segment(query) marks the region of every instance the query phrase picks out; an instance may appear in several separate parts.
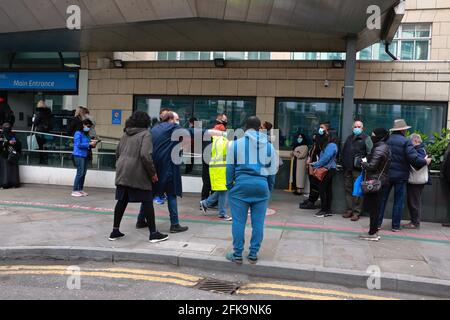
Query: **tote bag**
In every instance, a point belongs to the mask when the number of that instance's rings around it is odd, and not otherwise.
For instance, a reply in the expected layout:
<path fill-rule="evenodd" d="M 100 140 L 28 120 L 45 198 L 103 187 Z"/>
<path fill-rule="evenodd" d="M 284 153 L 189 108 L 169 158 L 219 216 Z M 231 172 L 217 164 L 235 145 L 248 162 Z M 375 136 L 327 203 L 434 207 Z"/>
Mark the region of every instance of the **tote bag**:
<path fill-rule="evenodd" d="M 429 176 L 428 167 L 426 164 L 425 166 L 418 170 L 417 170 L 411 166 L 411 168 L 408 183 L 411 184 L 416 185 L 425 184 L 428 182 Z"/>

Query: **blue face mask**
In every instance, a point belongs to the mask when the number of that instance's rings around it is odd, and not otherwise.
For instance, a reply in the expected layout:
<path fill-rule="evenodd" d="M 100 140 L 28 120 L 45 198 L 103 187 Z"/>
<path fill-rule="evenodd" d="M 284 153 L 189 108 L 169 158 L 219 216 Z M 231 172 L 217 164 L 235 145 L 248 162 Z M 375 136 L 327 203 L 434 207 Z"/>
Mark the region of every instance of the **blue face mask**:
<path fill-rule="evenodd" d="M 325 134 L 325 130 L 323 128 L 319 128 L 319 132 L 318 130 L 319 135 L 324 135 Z"/>
<path fill-rule="evenodd" d="M 362 134 L 363 130 L 360 128 L 355 128 L 354 127 L 353 132 L 355 135 L 359 135 Z"/>
<path fill-rule="evenodd" d="M 303 141 L 303 138 L 298 138 L 297 141 L 300 145 Z"/>
<path fill-rule="evenodd" d="M 84 127 L 83 130 L 84 132 L 88 132 L 92 129 L 88 127 Z"/>

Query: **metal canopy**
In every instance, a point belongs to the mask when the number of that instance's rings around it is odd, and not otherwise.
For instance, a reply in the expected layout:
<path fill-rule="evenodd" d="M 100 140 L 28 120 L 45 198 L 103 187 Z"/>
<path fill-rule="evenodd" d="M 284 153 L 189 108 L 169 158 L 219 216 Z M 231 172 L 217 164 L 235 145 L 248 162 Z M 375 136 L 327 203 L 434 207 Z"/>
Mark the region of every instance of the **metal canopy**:
<path fill-rule="evenodd" d="M 94 0 L 0 0 L 0 50 L 19 51 L 220 51 L 345 51 L 345 38 L 350 35 L 358 35 L 357 48 L 361 49 L 379 40 L 381 36 L 381 30 L 367 30 L 366 23 L 368 18 L 367 9 L 370 5 L 378 5 L 383 13 L 382 24 L 386 22 L 393 23 L 388 14 L 400 0 Z M 67 7 L 74 4 L 81 6 L 82 30 L 74 31 L 66 29 Z"/>

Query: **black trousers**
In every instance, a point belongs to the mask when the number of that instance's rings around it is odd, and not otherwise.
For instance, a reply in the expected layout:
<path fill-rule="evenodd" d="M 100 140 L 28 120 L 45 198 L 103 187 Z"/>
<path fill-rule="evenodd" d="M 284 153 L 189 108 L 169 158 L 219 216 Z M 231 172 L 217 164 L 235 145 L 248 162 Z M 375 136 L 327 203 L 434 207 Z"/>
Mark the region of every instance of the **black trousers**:
<path fill-rule="evenodd" d="M 43 151 L 46 140 L 44 136 L 39 134 L 36 134 L 36 140 L 38 144 L 39 148 L 40 151 Z M 48 154 L 46 153 L 40 152 L 39 154 L 39 164 L 48 164 Z"/>
<path fill-rule="evenodd" d="M 323 181 L 319 183 L 319 191 L 321 199 L 321 210 L 328 213 L 331 213 L 332 198 L 333 198 L 332 190 L 333 178 L 336 170 L 334 169 L 330 169 L 327 173 Z"/>
<path fill-rule="evenodd" d="M 141 210 L 144 212 L 145 219 L 148 224 L 149 229 L 150 233 L 155 233 L 156 231 L 155 214 L 153 204 L 153 199 L 148 199 L 148 201 L 142 202 Z M 115 208 L 114 215 L 114 223 L 113 228 L 119 229 L 124 214 L 126 209 L 129 202 L 125 197 L 126 200 L 121 200 L 117 201 Z"/>
<path fill-rule="evenodd" d="M 309 198 L 308 200 L 313 203 L 315 203 L 318 199 L 320 195 L 319 189 L 319 185 L 320 183 L 314 176 L 310 175 L 309 174 L 310 188 Z"/>
<path fill-rule="evenodd" d="M 211 186 L 209 170 L 209 165 L 205 163 L 203 163 L 202 170 L 202 179 L 203 185 L 201 195 L 201 200 L 205 200 L 206 199 L 210 196 L 211 192 Z"/>
<path fill-rule="evenodd" d="M 407 204 L 412 224 L 416 226 L 420 226 L 421 217 L 422 203 L 422 195 L 425 185 L 421 184 L 422 185 L 407 184 Z"/>
<path fill-rule="evenodd" d="M 373 235 L 377 233 L 378 231 L 379 209 L 383 194 L 381 190 L 379 192 L 375 193 L 365 194 L 364 196 L 364 200 L 365 204 L 368 209 L 370 217 L 370 224 L 369 235 Z"/>

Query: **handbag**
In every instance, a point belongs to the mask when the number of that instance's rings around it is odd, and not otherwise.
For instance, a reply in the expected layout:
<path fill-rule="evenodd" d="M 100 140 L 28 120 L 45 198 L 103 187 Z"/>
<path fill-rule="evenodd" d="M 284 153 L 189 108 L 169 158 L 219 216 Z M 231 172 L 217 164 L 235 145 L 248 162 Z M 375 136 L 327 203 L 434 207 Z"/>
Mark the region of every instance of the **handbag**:
<path fill-rule="evenodd" d="M 20 159 L 20 155 L 14 148 L 10 147 L 8 147 L 8 153 L 7 162 L 11 164 L 17 165 L 18 164 Z"/>
<path fill-rule="evenodd" d="M 363 191 L 364 194 L 368 194 L 375 193 L 379 192 L 382 188 L 381 176 L 382 176 L 386 168 L 388 161 L 386 161 L 385 165 L 378 178 L 379 179 L 373 180 L 366 180 L 366 179 L 362 182 L 361 183 L 361 187 Z"/>
<path fill-rule="evenodd" d="M 362 197 L 364 194 L 361 184 L 363 180 L 363 171 L 357 178 L 354 183 L 353 188 L 352 196 L 355 197 Z"/>
<path fill-rule="evenodd" d="M 329 170 L 327 168 L 323 167 L 312 170 L 314 171 L 313 172 L 313 175 L 317 180 L 322 181 L 323 181 L 325 177 Z"/>
<path fill-rule="evenodd" d="M 36 135 L 34 132 L 34 123 L 33 124 L 30 136 L 27 136 L 27 142 L 28 150 L 38 150 L 39 148 L 39 146 L 37 140 Z M 33 120 L 34 122 L 34 117 L 33 116 Z"/>
<path fill-rule="evenodd" d="M 427 184 L 429 179 L 429 172 L 428 167 L 426 164 L 425 166 L 418 170 L 416 170 L 412 165 L 411 167 L 408 182 L 410 184 L 416 185 Z"/>

